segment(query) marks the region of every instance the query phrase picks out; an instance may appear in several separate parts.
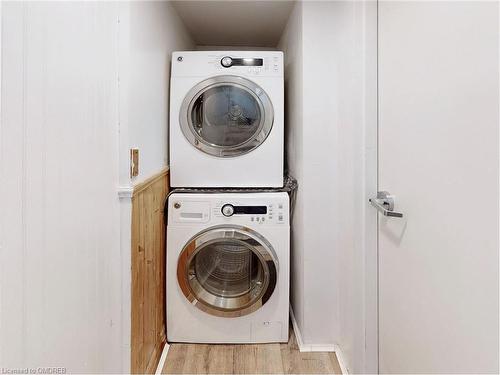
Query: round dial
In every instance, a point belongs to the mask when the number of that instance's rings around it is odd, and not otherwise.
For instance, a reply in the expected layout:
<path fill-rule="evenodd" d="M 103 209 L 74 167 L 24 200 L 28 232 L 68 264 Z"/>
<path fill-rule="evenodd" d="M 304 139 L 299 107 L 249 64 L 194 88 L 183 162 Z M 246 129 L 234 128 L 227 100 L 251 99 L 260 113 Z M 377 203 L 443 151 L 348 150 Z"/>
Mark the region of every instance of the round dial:
<path fill-rule="evenodd" d="M 228 56 L 226 56 L 221 59 L 221 65 L 226 68 L 231 66 L 232 64 L 232 58 Z"/>
<path fill-rule="evenodd" d="M 221 211 L 224 216 L 229 217 L 233 215 L 234 213 L 234 206 L 230 204 L 225 204 L 224 206 L 223 204 Z"/>

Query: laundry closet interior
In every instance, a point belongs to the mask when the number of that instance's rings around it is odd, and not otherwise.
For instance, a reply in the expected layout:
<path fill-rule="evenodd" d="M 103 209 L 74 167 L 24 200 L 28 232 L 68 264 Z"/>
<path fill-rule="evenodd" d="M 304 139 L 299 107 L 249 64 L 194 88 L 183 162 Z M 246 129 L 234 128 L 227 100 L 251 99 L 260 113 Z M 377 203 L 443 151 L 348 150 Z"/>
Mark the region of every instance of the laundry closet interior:
<path fill-rule="evenodd" d="M 298 181 L 291 227 L 291 255 L 281 259 L 281 271 L 290 282 L 290 299 L 296 336 L 303 350 L 337 351 L 343 366 L 365 366 L 363 310 L 358 308 L 364 299 L 364 255 L 361 250 L 362 227 L 355 227 L 354 222 L 363 218 L 363 209 L 354 202 L 363 200 L 364 129 L 366 125 L 363 104 L 367 96 L 365 64 L 374 47 L 362 28 L 370 14 L 369 4 L 322 2 L 210 2 L 178 2 L 156 5 L 154 11 L 141 4 L 132 4 L 129 12 L 131 41 L 138 32 L 137 45 L 130 45 L 131 78 L 128 84 L 134 116 L 161 117 L 156 126 L 157 133 L 146 131 L 147 121 L 129 121 L 129 146 L 139 150 L 139 180 L 165 165 L 164 159 L 169 152 L 171 188 L 215 187 L 278 187 L 284 184 L 274 173 L 282 177 L 283 145 L 273 138 L 284 120 L 286 171 Z M 220 221 L 197 226 L 193 233 L 183 227 L 181 215 L 186 215 L 185 223 L 196 221 L 192 215 L 216 215 L 228 205 L 227 197 L 216 198 L 170 196 L 168 219 L 182 223 L 167 230 L 167 340 L 209 343 L 251 343 L 283 341 L 278 332 L 287 337 L 288 305 L 285 322 L 281 321 L 283 300 L 269 316 L 264 303 L 261 313 L 236 311 L 239 321 L 228 315 L 225 324 L 217 309 L 209 313 L 205 304 L 195 303 L 187 290 L 176 299 L 173 295 L 184 282 L 180 280 L 176 261 L 186 255 L 178 254 L 193 234 Z M 196 139 L 186 142 L 189 133 L 177 119 L 190 110 L 193 117 L 216 116 L 217 104 L 211 104 L 225 88 L 217 92 L 218 83 L 212 80 L 222 74 L 222 85 L 228 84 L 228 76 L 240 75 L 229 93 L 237 104 L 240 98 L 243 109 L 236 104 L 229 111 L 245 111 L 244 116 L 252 116 L 255 110 L 276 121 L 268 139 L 247 153 L 246 162 L 220 161 L 220 148 L 209 149 Z M 136 283 L 140 285 L 141 255 L 140 235 L 132 233 L 132 241 L 139 241 L 132 254 L 132 365 L 144 371 L 151 356 L 159 358 L 161 342 L 157 337 L 152 350 L 138 353 L 133 350 L 150 341 L 146 331 L 148 297 L 144 289 L 135 290 Z M 240 88 L 242 76 L 268 94 L 260 108 L 249 108 L 248 93 Z M 142 221 L 136 217 L 148 203 L 133 198 L 132 228 Z M 215 264 L 216 249 L 205 255 L 198 254 L 194 267 L 203 268 L 209 260 Z M 240 260 L 222 252 L 218 271 Z M 150 145 L 154 144 L 162 159 L 150 160 Z M 164 125 L 170 101 L 170 132 L 168 138 Z M 284 98 L 276 95 L 282 87 L 279 78 L 284 73 Z M 284 286 L 278 281 L 274 292 L 285 294 Z M 165 191 L 158 187 L 156 201 L 158 206 Z M 188 319 L 195 305 L 204 311 Z M 160 269 L 164 259 L 157 253 L 158 259 L 152 259 Z M 205 94 L 202 104 L 195 102 L 201 91 Z M 183 238 L 173 240 L 181 230 L 187 231 Z M 204 129 L 206 138 L 221 141 Z M 182 308 L 184 296 L 193 304 Z M 226 69 L 224 58 L 229 58 L 232 69 Z M 200 277 L 210 286 L 210 275 Z M 171 64 L 170 72 L 157 70 Z M 217 208 L 200 208 L 209 202 Z M 170 77 L 171 82 L 168 97 L 165 92 Z M 197 155 L 201 152 L 209 155 L 203 160 Z M 242 204 L 257 208 L 251 200 Z M 200 55 L 184 51 L 207 51 Z M 273 51 L 283 51 L 283 63 L 279 53 L 273 55 Z M 151 109 L 143 108 L 147 98 Z M 157 92 L 151 90 L 150 84 L 157 85 Z M 163 321 L 154 326 L 161 331 Z M 273 217 L 260 215 L 269 222 Z M 266 105 L 276 107 L 270 113 Z M 162 306 L 156 306 L 157 312 L 162 312 Z M 240 68 L 235 62 L 242 59 Z"/>
<path fill-rule="evenodd" d="M 197 187 L 194 158 L 181 173 L 195 181 L 190 186 L 174 183 L 176 170 L 170 165 L 173 150 L 186 139 L 171 139 L 172 64 L 189 64 L 191 51 L 207 51 L 206 67 L 214 67 L 226 56 L 241 62 L 249 82 L 277 73 L 284 76 L 283 96 L 273 117 L 283 122 L 283 140 L 280 152 L 267 150 L 257 162 L 218 170 L 215 164 L 206 164 L 200 175 L 240 176 L 246 181 L 240 187 L 277 189 L 281 181 L 261 184 L 258 180 L 264 165 L 281 167 L 298 182 L 291 202 L 285 193 L 271 197 L 266 205 L 250 203 L 232 204 L 229 209 L 243 210 L 253 222 L 258 219 L 262 228 L 286 215 L 289 203 L 294 206 L 290 220 L 289 304 L 297 352 L 333 353 L 342 372 L 377 372 L 376 301 L 376 271 L 371 244 L 376 235 L 376 210 L 367 212 L 367 198 L 374 195 L 376 172 L 376 2 L 206 1 L 16 4 L 3 5 L 3 29 L 13 33 L 3 44 L 3 90 L 14 90 L 8 98 L 2 95 L 4 130 L 23 122 L 23 133 L 8 148 L 14 159 L 35 172 L 30 182 L 43 188 L 12 189 L 14 196 L 28 196 L 34 209 L 26 211 L 27 222 L 35 226 L 44 218 L 58 224 L 60 231 L 34 232 L 51 252 L 52 272 L 42 274 L 37 267 L 48 262 L 43 253 L 19 254 L 8 273 L 23 272 L 27 281 L 4 295 L 22 295 L 22 301 L 36 301 L 30 308 L 41 313 L 38 318 L 27 314 L 9 317 L 12 331 L 31 327 L 5 351 L 13 362 L 42 342 L 50 346 L 55 358 L 64 357 L 75 363 L 74 372 L 155 372 L 167 342 L 168 278 L 166 273 L 169 236 L 176 236 L 177 227 L 166 232 L 165 220 L 176 212 L 164 212 L 166 196 L 178 187 L 183 195 L 170 202 L 168 207 L 196 207 L 189 220 L 215 212 L 206 199 L 183 189 Z M 41 287 L 56 293 L 68 303 L 64 315 L 43 304 Z M 288 323 L 260 322 L 271 336 L 277 332 L 288 335 Z M 81 238 L 82 231 L 99 237 L 100 243 L 69 243 L 71 238 Z M 230 108 L 236 119 L 245 110 L 266 110 L 264 103 L 261 108 Z M 226 198 L 213 198 L 218 216 L 225 208 L 218 206 Z M 58 201 L 47 202 L 49 190 L 57 193 Z M 209 182 L 220 189 L 228 186 L 214 178 Z M 257 88 L 237 95 L 261 95 Z M 45 337 L 40 327 L 56 327 Z M 59 77 L 67 77 L 67 85 L 58 85 Z M 207 326 L 217 318 L 207 313 Z M 41 160 L 49 166 L 38 169 Z M 5 165 L 6 173 L 15 166 Z M 35 94 L 45 99 L 36 102 Z"/>

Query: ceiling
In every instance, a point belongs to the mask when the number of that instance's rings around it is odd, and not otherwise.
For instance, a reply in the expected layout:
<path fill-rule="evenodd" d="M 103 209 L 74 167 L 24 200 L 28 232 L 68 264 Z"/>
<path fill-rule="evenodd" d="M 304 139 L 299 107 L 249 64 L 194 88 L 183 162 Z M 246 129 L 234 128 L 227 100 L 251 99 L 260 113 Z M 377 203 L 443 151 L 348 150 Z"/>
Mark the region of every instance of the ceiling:
<path fill-rule="evenodd" d="M 293 6 L 295 2 L 286 0 L 256 1 L 208 1 L 172 1 L 174 7 L 190 32 L 196 44 L 203 46 L 242 46 L 265 47 L 276 47 L 284 29 Z"/>

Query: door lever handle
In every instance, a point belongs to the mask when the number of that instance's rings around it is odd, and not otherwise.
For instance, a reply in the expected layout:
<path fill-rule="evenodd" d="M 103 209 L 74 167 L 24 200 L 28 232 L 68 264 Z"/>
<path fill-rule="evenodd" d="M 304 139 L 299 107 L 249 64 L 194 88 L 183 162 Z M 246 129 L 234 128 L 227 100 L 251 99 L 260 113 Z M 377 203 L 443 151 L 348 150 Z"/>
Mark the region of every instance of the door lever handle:
<path fill-rule="evenodd" d="M 377 193 L 377 197 L 369 199 L 369 201 L 373 207 L 374 207 L 381 213 L 385 216 L 390 217 L 395 217 L 402 218 L 403 214 L 399 212 L 394 212 L 394 196 L 390 195 L 387 191 L 381 191 Z"/>

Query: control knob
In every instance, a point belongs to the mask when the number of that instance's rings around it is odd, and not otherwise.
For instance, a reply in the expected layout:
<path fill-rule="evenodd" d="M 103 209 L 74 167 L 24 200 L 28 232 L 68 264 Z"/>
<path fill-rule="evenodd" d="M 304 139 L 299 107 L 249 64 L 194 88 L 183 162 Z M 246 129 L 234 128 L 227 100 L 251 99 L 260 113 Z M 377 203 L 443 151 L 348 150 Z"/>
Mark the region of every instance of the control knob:
<path fill-rule="evenodd" d="M 233 215 L 234 213 L 234 206 L 230 204 L 225 204 L 224 206 L 223 204 L 221 211 L 224 216 L 229 217 Z"/>
<path fill-rule="evenodd" d="M 231 57 L 227 56 L 226 56 L 221 59 L 221 64 L 222 66 L 227 68 L 232 66 L 233 61 Z"/>

